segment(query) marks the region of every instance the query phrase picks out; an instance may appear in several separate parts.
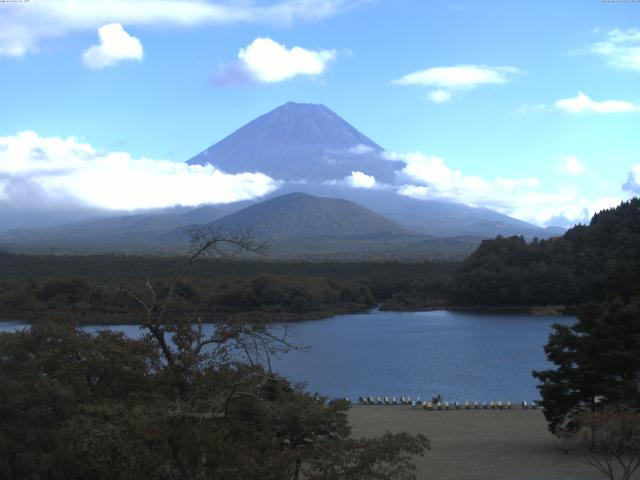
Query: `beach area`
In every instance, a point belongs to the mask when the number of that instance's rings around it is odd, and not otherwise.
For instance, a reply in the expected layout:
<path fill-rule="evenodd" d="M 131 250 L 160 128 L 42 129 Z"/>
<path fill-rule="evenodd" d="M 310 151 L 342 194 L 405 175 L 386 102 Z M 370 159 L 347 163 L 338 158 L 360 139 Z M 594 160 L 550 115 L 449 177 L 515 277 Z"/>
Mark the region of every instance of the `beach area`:
<path fill-rule="evenodd" d="M 427 411 L 406 406 L 385 406 L 353 405 L 348 413 L 353 437 L 380 436 L 385 432 L 423 434 L 431 440 L 431 450 L 422 458 L 416 458 L 419 479 L 434 480 L 596 480 L 605 478 L 588 463 L 586 457 L 571 453 L 563 453 L 563 443 L 548 432 L 543 413 L 539 410 L 524 410 L 517 406 L 510 410 L 463 410 Z"/>

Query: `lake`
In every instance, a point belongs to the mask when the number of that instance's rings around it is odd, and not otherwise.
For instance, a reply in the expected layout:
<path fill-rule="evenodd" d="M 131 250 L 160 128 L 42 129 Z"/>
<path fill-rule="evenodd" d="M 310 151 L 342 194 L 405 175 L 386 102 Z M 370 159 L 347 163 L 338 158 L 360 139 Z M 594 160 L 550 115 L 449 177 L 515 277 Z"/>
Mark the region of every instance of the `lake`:
<path fill-rule="evenodd" d="M 428 399 L 437 394 L 450 401 L 484 401 L 499 400 L 517 402 L 539 398 L 531 370 L 548 368 L 543 349 L 553 323 L 572 324 L 576 320 L 572 317 L 536 316 L 526 314 L 436 311 L 424 312 L 376 312 L 342 315 L 327 319 L 300 322 L 287 326 L 295 342 L 310 347 L 305 351 L 293 351 L 272 359 L 273 369 L 295 381 L 307 381 L 307 390 L 333 397 L 347 396 L 356 399 L 361 395 L 374 396 L 420 396 Z M 138 326 L 115 326 L 110 328 L 134 337 L 140 335 Z M 19 322 L 0 323 L 0 331 L 14 330 L 24 325 Z M 106 327 L 86 327 L 91 331 Z"/>

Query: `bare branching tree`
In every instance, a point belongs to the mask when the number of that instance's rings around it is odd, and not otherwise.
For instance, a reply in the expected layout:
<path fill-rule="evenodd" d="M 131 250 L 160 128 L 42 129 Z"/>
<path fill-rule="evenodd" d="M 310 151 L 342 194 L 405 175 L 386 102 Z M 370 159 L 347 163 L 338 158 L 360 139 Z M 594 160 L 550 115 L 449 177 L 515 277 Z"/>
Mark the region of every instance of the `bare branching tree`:
<path fill-rule="evenodd" d="M 218 230 L 199 229 L 191 232 L 193 242 L 192 251 L 175 277 L 164 285 L 153 282 L 150 275 L 136 288 L 116 288 L 118 293 L 128 299 L 129 305 L 137 306 L 146 347 L 161 358 L 160 366 L 152 369 L 163 399 L 154 411 L 154 425 L 160 424 L 167 432 L 166 443 L 175 479 L 226 478 L 237 480 L 248 478 L 280 479 L 284 478 L 325 480 L 331 478 L 416 480 L 416 471 L 411 459 L 430 448 L 424 436 L 387 435 L 382 439 L 350 439 L 346 413 L 348 402 L 327 403 L 325 398 L 305 393 L 302 388 L 271 372 L 271 354 L 300 347 L 290 341 L 288 330 L 281 325 L 274 326 L 253 316 L 222 317 L 209 325 L 190 305 L 185 283 L 195 263 L 208 255 L 223 258 L 263 254 L 264 246 L 247 234 L 229 235 Z M 226 451 L 224 456 L 210 454 L 218 451 Z"/>
<path fill-rule="evenodd" d="M 166 369 L 179 377 L 186 377 L 205 365 L 227 365 L 235 354 L 244 353 L 244 360 L 253 366 L 264 360 L 268 372 L 271 373 L 271 358 L 273 354 L 301 347 L 290 341 L 287 326 L 279 326 L 276 330 L 256 316 L 251 318 L 241 315 L 212 321 L 208 319 L 209 327 L 205 330 L 205 322 L 198 312 L 186 307 L 180 288 L 197 261 L 207 258 L 261 257 L 264 253 L 267 245 L 258 241 L 248 232 L 227 233 L 222 230 L 205 226 L 191 229 L 191 250 L 184 264 L 168 285 L 157 286 L 149 275 L 138 288 L 110 287 L 131 300 L 139 309 L 141 314 L 140 325 L 147 339 L 159 349 Z M 223 401 L 223 411 L 227 411 L 231 398 L 250 394 L 241 390 L 240 385 L 234 385 Z"/>
<path fill-rule="evenodd" d="M 582 430 L 578 433 L 581 446 L 588 459 L 589 464 L 595 468 L 610 480 L 631 480 L 640 466 L 640 412 L 633 408 L 622 405 L 609 405 L 600 409 L 585 411 L 581 417 Z"/>

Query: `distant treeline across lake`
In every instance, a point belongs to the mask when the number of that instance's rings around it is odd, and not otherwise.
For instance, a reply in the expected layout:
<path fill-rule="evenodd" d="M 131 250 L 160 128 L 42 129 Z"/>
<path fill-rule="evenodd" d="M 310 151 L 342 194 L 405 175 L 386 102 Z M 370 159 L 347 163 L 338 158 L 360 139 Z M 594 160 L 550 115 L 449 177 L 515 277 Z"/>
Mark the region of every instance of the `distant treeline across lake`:
<path fill-rule="evenodd" d="M 229 261 L 204 259 L 195 263 L 194 268 L 177 288 L 186 311 L 196 311 L 204 319 L 225 315 L 259 313 L 262 319 L 277 321 L 327 317 L 335 314 L 367 310 L 377 305 L 387 308 L 414 309 L 442 306 L 446 303 L 447 285 L 457 267 L 455 263 L 429 261 L 414 263 L 390 262 L 303 262 Z M 63 314 L 82 323 L 135 323 L 137 305 L 114 288 L 125 288 L 135 292 L 145 289 L 144 284 L 148 278 L 160 294 L 168 287 L 185 262 L 185 257 L 100 255 L 88 256 L 18 255 L 0 252 L 0 311 L 4 318 L 16 318 L 37 321 L 51 315 Z"/>

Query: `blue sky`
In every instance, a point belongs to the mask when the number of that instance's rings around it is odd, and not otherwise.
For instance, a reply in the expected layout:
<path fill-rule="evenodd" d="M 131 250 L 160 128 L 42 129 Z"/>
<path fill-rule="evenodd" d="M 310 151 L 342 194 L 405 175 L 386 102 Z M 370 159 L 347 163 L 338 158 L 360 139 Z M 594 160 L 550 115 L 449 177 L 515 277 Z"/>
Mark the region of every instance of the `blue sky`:
<path fill-rule="evenodd" d="M 147 200 L 131 193 L 116 204 L 106 199 L 123 185 L 107 182 L 109 163 L 122 164 L 112 172 L 141 180 L 154 165 L 189 190 L 192 176 L 214 173 L 174 171 L 164 161 L 183 162 L 250 120 L 288 101 L 323 103 L 397 157 L 406 160 L 413 179 L 401 193 L 424 198 L 441 197 L 487 207 L 539 224 L 582 222 L 594 212 L 640 191 L 640 3 L 592 0 L 486 1 L 281 0 L 265 1 L 163 0 L 127 1 L 34 0 L 20 3 L 0 3 L 0 196 L 15 205 L 29 192 L 46 193 L 47 202 L 66 204 L 81 201 L 108 208 L 158 207 L 167 202 L 190 204 L 205 201 L 228 201 L 268 192 L 275 184 L 261 175 L 219 179 L 233 185 L 226 197 L 209 198 L 206 194 Z M 99 169 L 62 181 L 60 172 L 76 168 L 87 157 L 98 157 Z M 85 192 L 88 178 L 104 178 L 106 183 L 99 198 Z M 41 153 L 40 164 L 18 156 L 35 148 Z M 39 178 L 45 160 L 50 177 Z M 16 178 L 20 178 L 20 195 L 16 194 Z"/>

